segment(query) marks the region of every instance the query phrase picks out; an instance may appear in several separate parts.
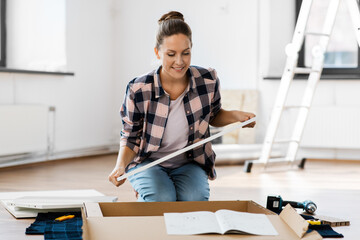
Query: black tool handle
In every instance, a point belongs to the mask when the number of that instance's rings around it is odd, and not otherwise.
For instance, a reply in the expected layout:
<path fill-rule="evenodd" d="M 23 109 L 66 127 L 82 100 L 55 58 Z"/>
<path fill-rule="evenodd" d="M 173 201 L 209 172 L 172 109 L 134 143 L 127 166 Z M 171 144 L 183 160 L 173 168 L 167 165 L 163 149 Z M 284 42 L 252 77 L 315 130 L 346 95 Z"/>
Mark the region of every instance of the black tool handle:
<path fill-rule="evenodd" d="M 283 201 L 282 204 L 282 206 L 287 206 L 285 205 L 289 204 L 293 207 L 296 208 L 300 208 L 304 209 L 304 207 L 303 203 L 299 202 L 291 201 Z"/>

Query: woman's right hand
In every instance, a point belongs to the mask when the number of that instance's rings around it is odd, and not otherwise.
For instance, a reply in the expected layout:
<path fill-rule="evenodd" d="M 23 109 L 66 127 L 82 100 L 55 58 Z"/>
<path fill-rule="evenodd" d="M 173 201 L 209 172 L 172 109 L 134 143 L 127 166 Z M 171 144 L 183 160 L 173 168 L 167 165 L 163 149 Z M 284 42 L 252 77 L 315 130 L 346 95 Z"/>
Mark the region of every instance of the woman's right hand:
<path fill-rule="evenodd" d="M 117 178 L 121 176 L 125 173 L 126 166 L 135 158 L 136 154 L 135 152 L 128 147 L 124 146 L 120 148 L 115 167 L 108 177 L 109 181 L 112 183 L 117 187 L 123 184 L 126 180 L 126 179 L 120 180 L 122 181 L 117 181 Z"/>
<path fill-rule="evenodd" d="M 125 167 L 115 167 L 111 173 L 110 172 L 108 179 L 109 177 L 109 181 L 115 185 L 117 187 L 118 187 L 123 184 L 126 180 L 127 179 L 120 180 L 122 181 L 117 181 L 117 178 L 124 174 L 125 172 Z"/>

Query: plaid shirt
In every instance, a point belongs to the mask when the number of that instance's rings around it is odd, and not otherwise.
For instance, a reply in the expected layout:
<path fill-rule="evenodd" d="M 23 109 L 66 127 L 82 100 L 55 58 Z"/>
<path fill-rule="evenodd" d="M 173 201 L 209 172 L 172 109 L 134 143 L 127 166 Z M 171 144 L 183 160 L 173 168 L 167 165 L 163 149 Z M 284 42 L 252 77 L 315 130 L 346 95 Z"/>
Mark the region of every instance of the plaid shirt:
<path fill-rule="evenodd" d="M 170 97 L 164 90 L 161 85 L 160 78 L 160 68 L 140 77 L 134 79 L 128 84 L 124 101 L 120 111 L 123 124 L 123 128 L 121 134 L 120 147 L 125 145 L 131 149 L 137 154 L 135 158 L 128 166 L 127 170 L 150 157 L 152 152 L 158 151 L 161 144 L 169 113 Z M 187 146 L 206 138 L 210 136 L 209 129 L 209 124 L 220 110 L 221 106 L 221 99 L 219 85 L 219 81 L 215 69 L 206 69 L 194 66 L 190 66 L 187 72 L 190 80 L 183 99 L 185 113 L 187 118 L 189 129 Z M 211 180 L 216 179 L 216 173 L 214 168 L 215 156 L 210 142 L 186 152 L 187 157 L 194 160 L 202 166 Z"/>

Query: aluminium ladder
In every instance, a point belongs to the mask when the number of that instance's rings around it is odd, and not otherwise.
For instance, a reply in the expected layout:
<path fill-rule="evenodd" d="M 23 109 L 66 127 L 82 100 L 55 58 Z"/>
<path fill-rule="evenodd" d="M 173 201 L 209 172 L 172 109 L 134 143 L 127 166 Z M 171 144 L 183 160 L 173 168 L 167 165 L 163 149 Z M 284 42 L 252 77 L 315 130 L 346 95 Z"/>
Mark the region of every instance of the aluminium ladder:
<path fill-rule="evenodd" d="M 303 0 L 296 25 L 293 37 L 291 43 L 286 46 L 285 50 L 287 57 L 285 68 L 283 73 L 268 127 L 263 145 L 261 154 L 259 159 L 255 161 L 250 160 L 245 162 L 244 171 L 249 173 L 254 164 L 266 167 L 270 165 L 279 165 L 286 164 L 291 166 L 299 162 L 299 167 L 304 169 L 305 159 L 300 160 L 295 160 L 312 101 L 315 92 L 316 86 L 320 79 L 324 63 L 324 55 L 326 51 L 334 24 L 340 0 L 330 0 L 330 1 L 323 27 L 322 32 L 316 33 L 306 32 L 309 15 L 313 0 Z M 285 106 L 285 104 L 291 83 L 296 73 L 299 74 L 309 74 L 304 94 L 302 100 L 301 105 L 297 106 Z M 286 140 L 275 140 L 276 135 L 283 110 L 289 108 L 298 108 L 299 110 L 292 134 L 290 139 Z M 319 43 L 313 47 L 312 52 L 313 60 L 311 68 L 297 68 L 299 52 L 303 44 L 305 35 L 314 35 L 319 36 Z M 358 0 L 341 0 L 346 1 L 353 26 L 359 46 L 360 46 L 360 17 Z M 270 158 L 272 147 L 274 143 L 288 143 L 288 149 L 285 158 Z"/>

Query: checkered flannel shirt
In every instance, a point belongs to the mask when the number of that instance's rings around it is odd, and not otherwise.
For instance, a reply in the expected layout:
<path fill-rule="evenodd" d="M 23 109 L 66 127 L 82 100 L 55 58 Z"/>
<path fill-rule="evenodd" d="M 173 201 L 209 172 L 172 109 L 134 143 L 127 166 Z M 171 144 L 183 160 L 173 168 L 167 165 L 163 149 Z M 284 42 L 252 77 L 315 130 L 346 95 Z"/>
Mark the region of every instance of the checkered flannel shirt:
<path fill-rule="evenodd" d="M 120 146 L 126 146 L 133 150 L 136 154 L 135 158 L 126 169 L 128 170 L 148 158 L 151 158 L 151 153 L 158 151 L 161 144 L 169 112 L 170 101 L 170 97 L 164 90 L 161 85 L 160 78 L 160 68 L 140 77 L 134 79 L 128 84 L 124 101 L 121 107 L 120 114 L 122 118 L 123 127 L 121 134 Z M 188 123 L 188 142 L 187 146 L 206 138 L 210 136 L 209 129 L 209 124 L 217 114 L 221 108 L 221 99 L 219 81 L 215 69 L 206 69 L 195 66 L 190 66 L 187 72 L 190 80 L 183 99 L 185 111 Z M 186 152 L 186 156 L 200 164 L 208 174 L 210 180 L 216 179 L 216 173 L 214 168 L 215 156 L 210 142 Z"/>

